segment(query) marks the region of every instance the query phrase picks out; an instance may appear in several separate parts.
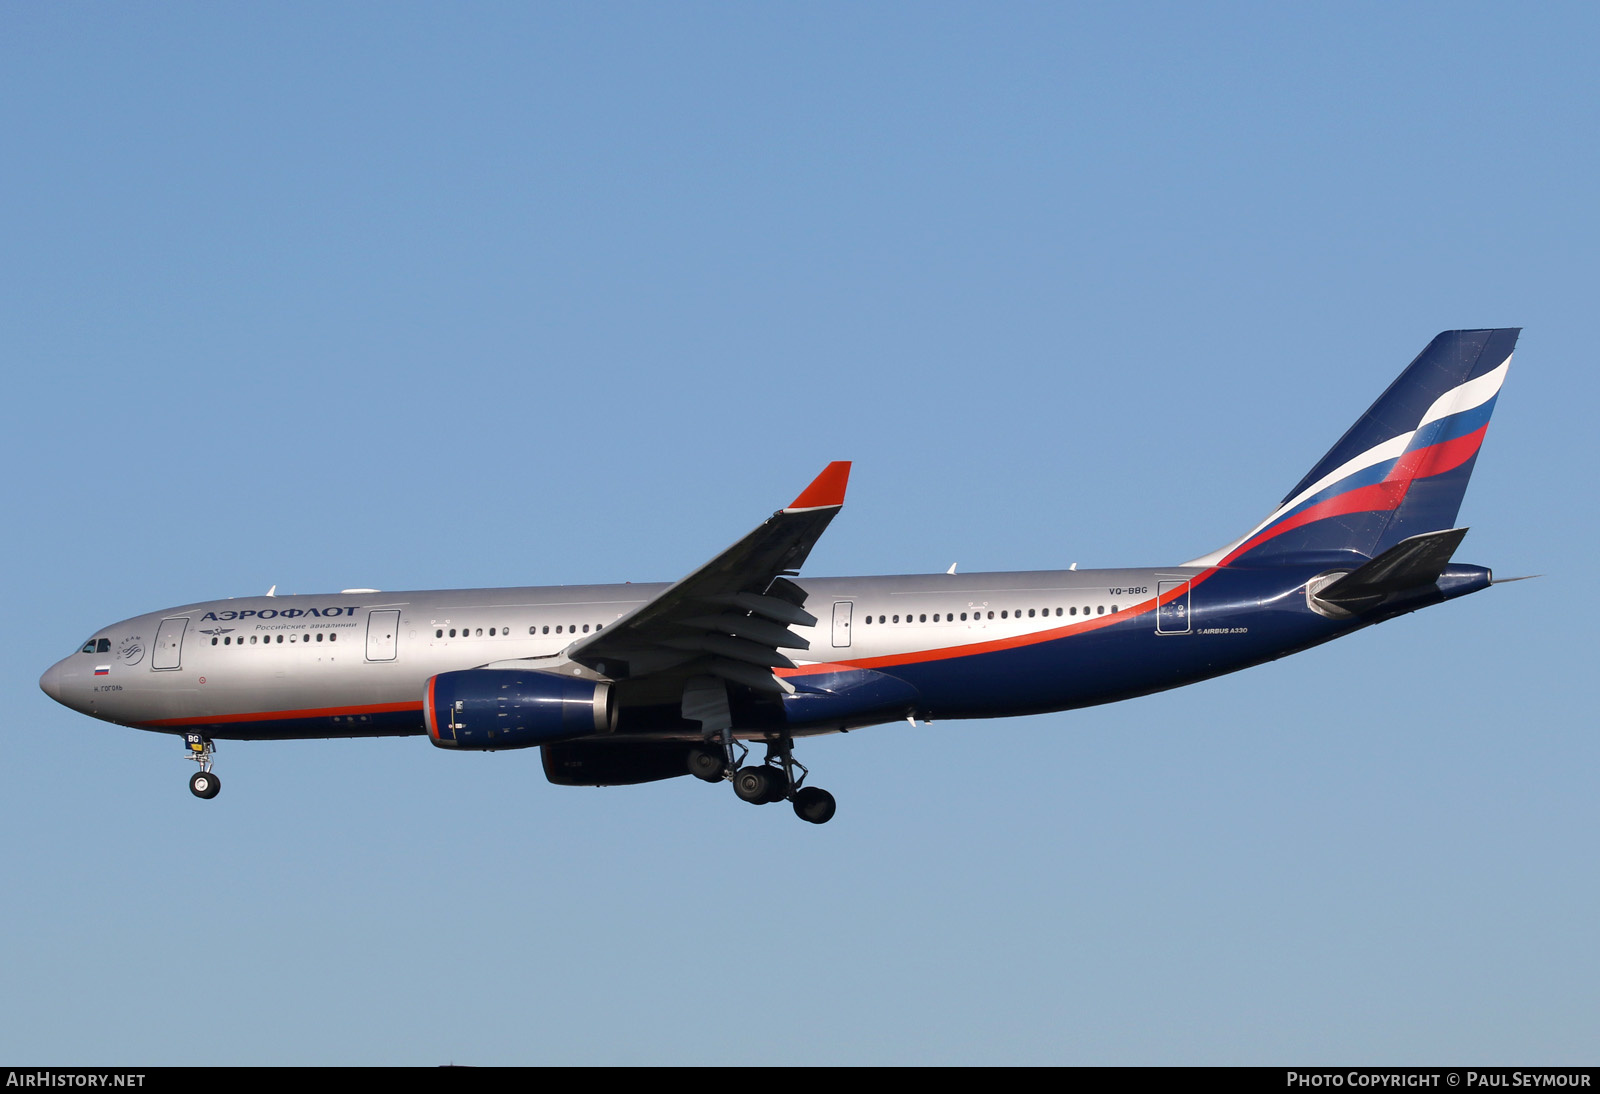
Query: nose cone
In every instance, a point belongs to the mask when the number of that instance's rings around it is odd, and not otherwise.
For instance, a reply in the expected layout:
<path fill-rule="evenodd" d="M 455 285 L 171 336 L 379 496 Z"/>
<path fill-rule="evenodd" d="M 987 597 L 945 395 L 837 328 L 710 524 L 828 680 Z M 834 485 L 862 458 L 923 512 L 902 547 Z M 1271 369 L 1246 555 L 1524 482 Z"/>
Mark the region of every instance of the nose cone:
<path fill-rule="evenodd" d="M 59 662 L 46 671 L 39 680 L 39 686 L 44 693 L 57 702 L 61 702 L 61 678 L 64 672 Z"/>

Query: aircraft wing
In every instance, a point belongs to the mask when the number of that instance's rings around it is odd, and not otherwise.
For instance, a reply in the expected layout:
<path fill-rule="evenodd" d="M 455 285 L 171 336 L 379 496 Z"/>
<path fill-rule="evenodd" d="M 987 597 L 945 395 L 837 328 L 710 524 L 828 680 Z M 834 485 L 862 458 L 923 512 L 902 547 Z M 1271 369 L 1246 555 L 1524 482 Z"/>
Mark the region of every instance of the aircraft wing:
<path fill-rule="evenodd" d="M 810 644 L 787 628 L 792 625 L 813 626 L 818 620 L 803 608 L 805 593 L 786 576 L 795 574 L 843 504 L 851 463 L 831 462 L 795 500 L 731 546 L 639 608 L 567 649 L 566 657 L 612 679 L 637 679 L 643 676 L 704 674 L 773 694 L 794 690 L 772 673 L 774 667 L 794 667 L 784 650 L 807 650 Z"/>

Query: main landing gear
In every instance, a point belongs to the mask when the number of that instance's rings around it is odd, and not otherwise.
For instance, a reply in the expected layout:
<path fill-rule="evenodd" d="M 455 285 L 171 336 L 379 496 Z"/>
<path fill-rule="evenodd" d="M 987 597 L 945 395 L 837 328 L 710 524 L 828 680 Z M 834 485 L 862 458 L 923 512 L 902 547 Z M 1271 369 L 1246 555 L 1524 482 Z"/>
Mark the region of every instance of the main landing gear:
<path fill-rule="evenodd" d="M 197 734 L 186 734 L 186 744 L 190 753 L 190 758 L 200 765 L 200 769 L 189 779 L 189 788 L 195 796 L 204 799 L 210 799 L 216 797 L 220 790 L 220 779 L 212 771 L 212 756 L 215 750 L 214 742 Z"/>
<path fill-rule="evenodd" d="M 836 813 L 836 800 L 827 790 L 803 785 L 809 771 L 792 756 L 792 738 L 785 736 L 767 742 L 767 755 L 762 763 L 740 767 L 749 751 L 729 736 L 720 746 L 709 744 L 691 751 L 688 762 L 689 772 L 706 782 L 731 781 L 736 795 L 743 801 L 758 805 L 790 800 L 797 816 L 810 823 L 824 824 Z"/>

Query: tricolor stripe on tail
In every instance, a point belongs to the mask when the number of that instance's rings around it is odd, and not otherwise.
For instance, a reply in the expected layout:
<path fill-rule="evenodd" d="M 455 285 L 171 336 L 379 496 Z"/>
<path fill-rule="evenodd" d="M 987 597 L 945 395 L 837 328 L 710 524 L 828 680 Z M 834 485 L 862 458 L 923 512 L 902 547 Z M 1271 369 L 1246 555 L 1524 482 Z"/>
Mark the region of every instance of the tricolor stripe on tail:
<path fill-rule="evenodd" d="M 1370 558 L 1411 536 L 1452 527 L 1514 349 L 1519 328 L 1441 332 L 1264 521 L 1231 545 L 1187 564 L 1193 566 L 1270 563 L 1294 554 L 1352 552 Z"/>

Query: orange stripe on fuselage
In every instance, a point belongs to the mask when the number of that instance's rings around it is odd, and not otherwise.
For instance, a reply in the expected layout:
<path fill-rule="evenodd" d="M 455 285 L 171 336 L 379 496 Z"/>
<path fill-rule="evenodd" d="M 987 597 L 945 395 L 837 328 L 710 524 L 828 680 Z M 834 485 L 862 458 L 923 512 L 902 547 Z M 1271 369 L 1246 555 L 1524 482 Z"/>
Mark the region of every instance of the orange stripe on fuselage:
<path fill-rule="evenodd" d="M 1096 630 L 1138 615 L 1146 614 L 1183 594 L 1186 587 L 1180 586 L 1165 594 L 1143 601 L 1113 614 L 1055 628 L 987 641 L 884 656 L 800 666 L 794 669 L 775 669 L 777 675 L 790 678 L 857 669 L 875 669 L 963 657 L 1034 645 Z M 1187 580 L 1189 589 L 1218 572 L 1216 567 Z"/>
<path fill-rule="evenodd" d="M 138 724 L 146 726 L 174 726 L 235 723 L 402 712 L 422 710 L 422 703 L 418 701 L 347 707 L 335 707 L 227 714 L 154 720 Z"/>

